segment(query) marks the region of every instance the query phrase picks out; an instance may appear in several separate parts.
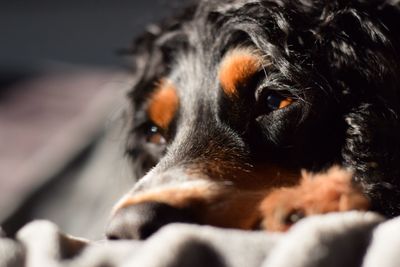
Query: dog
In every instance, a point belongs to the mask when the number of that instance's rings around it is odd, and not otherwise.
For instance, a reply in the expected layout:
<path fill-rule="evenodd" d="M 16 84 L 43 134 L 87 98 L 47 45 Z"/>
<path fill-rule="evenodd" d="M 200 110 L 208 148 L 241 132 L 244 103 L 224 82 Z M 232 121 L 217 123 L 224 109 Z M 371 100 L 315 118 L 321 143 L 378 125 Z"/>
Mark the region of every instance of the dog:
<path fill-rule="evenodd" d="M 318 203 L 323 187 L 329 187 L 335 194 L 333 209 L 316 209 L 315 213 L 356 209 L 371 209 L 391 218 L 400 214 L 400 100 L 399 96 L 400 76 L 399 44 L 400 4 L 394 0 L 202 0 L 190 6 L 179 15 L 149 28 L 127 51 L 133 58 L 133 86 L 128 98 L 131 106 L 126 152 L 139 179 L 135 186 L 114 207 L 107 231 L 109 239 L 145 239 L 167 223 L 182 222 L 211 225 L 219 227 L 245 229 L 286 229 L 286 225 L 273 228 L 274 213 L 286 192 L 283 188 L 293 187 L 295 193 L 286 196 L 303 199 L 302 189 L 310 187 L 306 194 L 313 204 Z M 302 170 L 311 173 L 324 173 L 333 166 L 340 166 L 336 173 L 320 174 L 317 183 L 300 182 Z M 341 196 L 356 195 L 355 204 L 345 206 L 337 204 Z M 290 217 L 293 222 L 308 214 L 303 213 Z"/>

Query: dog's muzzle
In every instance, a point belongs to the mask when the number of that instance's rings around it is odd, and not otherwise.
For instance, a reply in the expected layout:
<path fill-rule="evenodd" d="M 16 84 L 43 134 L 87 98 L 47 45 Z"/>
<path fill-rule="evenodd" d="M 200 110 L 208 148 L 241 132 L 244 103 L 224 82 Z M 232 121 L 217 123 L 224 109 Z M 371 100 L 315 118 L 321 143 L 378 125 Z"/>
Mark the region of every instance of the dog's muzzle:
<path fill-rule="evenodd" d="M 257 229 L 260 220 L 259 205 L 272 188 L 293 183 L 298 180 L 298 176 L 289 172 L 282 173 L 272 166 L 268 166 L 256 173 L 256 168 L 252 175 L 243 176 L 239 175 L 236 180 L 218 180 L 205 176 L 198 172 L 190 172 L 184 169 L 178 170 L 169 170 L 162 172 L 151 171 L 137 183 L 133 189 L 116 204 L 107 231 L 108 239 L 145 239 L 162 227 L 171 223 L 191 223 L 203 225 L 210 225 L 225 228 L 232 228 L 248 230 Z"/>
<path fill-rule="evenodd" d="M 199 223 L 197 215 L 194 211 L 198 211 L 198 207 L 212 198 L 212 188 L 209 182 L 199 179 L 194 179 L 181 172 L 171 171 L 155 174 L 154 172 L 150 172 L 137 183 L 131 192 L 124 196 L 115 206 L 105 234 L 110 239 L 145 239 L 151 235 L 163 226 L 172 223 Z M 178 176 L 182 179 L 173 178 Z"/>

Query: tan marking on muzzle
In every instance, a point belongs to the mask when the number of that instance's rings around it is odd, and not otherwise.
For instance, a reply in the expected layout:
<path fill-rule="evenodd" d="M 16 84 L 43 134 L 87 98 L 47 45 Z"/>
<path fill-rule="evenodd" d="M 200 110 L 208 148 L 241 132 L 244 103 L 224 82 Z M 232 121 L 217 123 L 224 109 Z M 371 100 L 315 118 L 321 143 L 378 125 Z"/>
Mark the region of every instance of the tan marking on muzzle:
<path fill-rule="evenodd" d="M 363 193 L 360 187 L 352 183 L 352 173 L 336 167 L 332 167 L 327 173 L 317 174 L 302 173 L 302 178 L 300 184 L 294 187 L 287 187 L 275 189 L 264 199 L 260 206 L 260 211 L 263 217 L 263 227 L 268 230 L 277 231 L 286 231 L 291 225 L 285 222 L 285 218 L 289 218 L 291 214 L 299 213 L 303 216 L 307 216 L 332 212 L 355 210 L 367 210 L 369 206 L 369 202 Z"/>
<path fill-rule="evenodd" d="M 183 208 L 187 207 L 196 203 L 204 203 L 211 202 L 218 194 L 214 191 L 208 188 L 200 188 L 171 188 L 151 190 L 147 192 L 140 193 L 136 195 L 127 195 L 120 200 L 114 207 L 112 213 L 115 214 L 119 210 L 129 206 L 147 202 L 158 202 L 170 205 L 177 208 Z"/>

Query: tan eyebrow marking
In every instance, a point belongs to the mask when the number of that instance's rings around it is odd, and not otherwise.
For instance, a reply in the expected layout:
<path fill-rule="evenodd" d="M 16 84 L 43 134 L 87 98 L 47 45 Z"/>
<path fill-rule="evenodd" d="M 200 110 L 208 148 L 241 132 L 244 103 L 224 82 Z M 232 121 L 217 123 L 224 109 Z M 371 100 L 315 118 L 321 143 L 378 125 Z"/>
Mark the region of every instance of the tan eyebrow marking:
<path fill-rule="evenodd" d="M 150 119 L 158 126 L 166 130 L 173 119 L 178 108 L 179 101 L 176 89 L 174 85 L 169 81 L 165 80 L 161 80 L 157 86 L 149 101 L 147 112 Z"/>
<path fill-rule="evenodd" d="M 262 69 L 265 64 L 263 57 L 260 53 L 253 49 L 249 48 L 237 48 L 228 52 L 224 57 L 220 65 L 219 72 L 219 80 L 223 90 L 229 97 L 238 97 L 238 86 L 242 85 L 246 85 L 246 83 L 254 74 Z"/>

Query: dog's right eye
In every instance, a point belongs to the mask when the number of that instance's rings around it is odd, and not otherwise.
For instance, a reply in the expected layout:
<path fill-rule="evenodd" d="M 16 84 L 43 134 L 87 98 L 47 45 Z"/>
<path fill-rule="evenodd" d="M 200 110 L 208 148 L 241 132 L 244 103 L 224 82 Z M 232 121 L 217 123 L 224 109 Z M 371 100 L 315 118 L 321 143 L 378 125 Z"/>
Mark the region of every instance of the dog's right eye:
<path fill-rule="evenodd" d="M 145 134 L 146 134 L 146 140 L 149 144 L 150 143 L 158 145 L 162 145 L 166 143 L 166 140 L 163 134 L 161 129 L 158 126 L 154 125 L 149 125 L 147 130 Z"/>
<path fill-rule="evenodd" d="M 293 104 L 296 101 L 286 92 L 277 92 L 262 88 L 256 91 L 256 103 L 257 101 L 256 109 L 256 113 L 259 115 L 264 115 L 277 110 L 283 109 Z"/>
<path fill-rule="evenodd" d="M 300 220 L 306 216 L 302 210 L 294 210 L 290 212 L 287 215 L 282 218 L 282 223 L 286 225 L 292 225 Z"/>
<path fill-rule="evenodd" d="M 292 104 L 293 100 L 292 98 L 286 97 L 276 93 L 272 93 L 268 94 L 265 101 L 268 108 L 273 111 L 279 109 L 286 107 Z"/>

